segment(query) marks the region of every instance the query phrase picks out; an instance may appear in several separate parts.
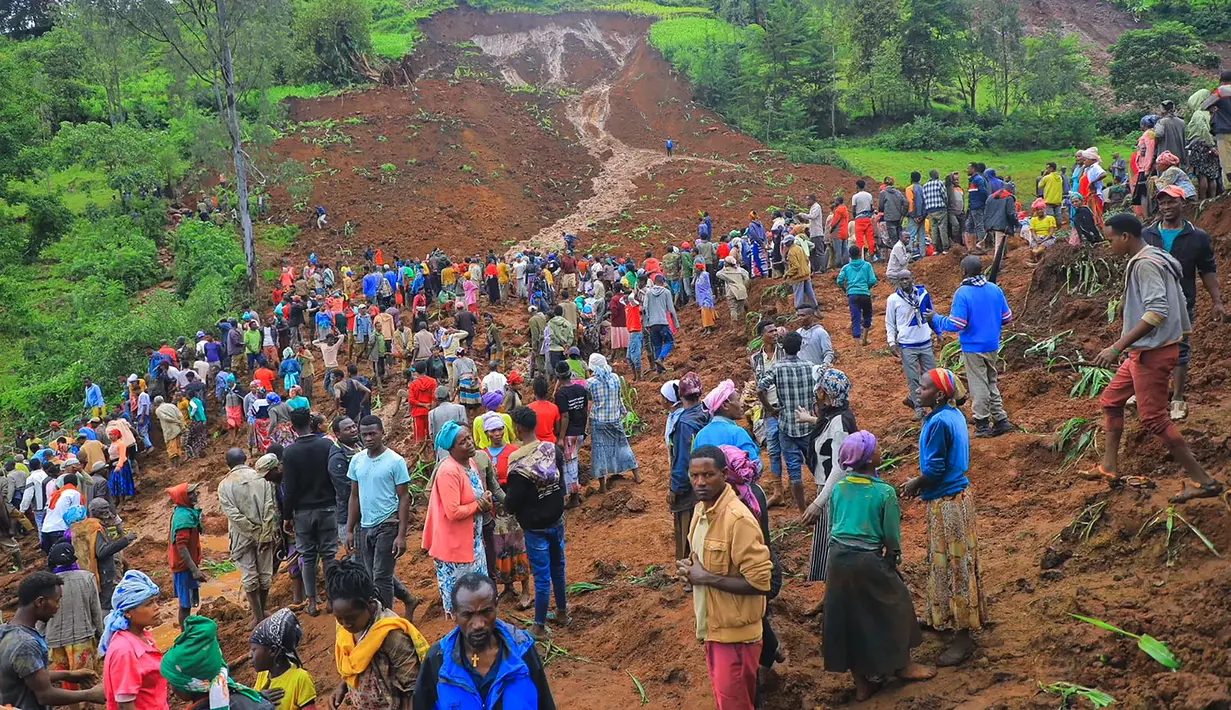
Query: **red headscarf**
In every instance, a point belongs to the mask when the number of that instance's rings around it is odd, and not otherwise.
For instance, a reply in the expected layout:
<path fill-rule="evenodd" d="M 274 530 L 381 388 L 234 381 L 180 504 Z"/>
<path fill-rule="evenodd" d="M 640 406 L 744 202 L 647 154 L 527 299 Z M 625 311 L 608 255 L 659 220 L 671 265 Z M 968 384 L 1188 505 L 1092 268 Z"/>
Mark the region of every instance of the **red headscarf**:
<path fill-rule="evenodd" d="M 189 498 L 189 483 L 182 483 L 165 489 L 173 503 L 177 506 L 191 508 L 192 504 Z"/>

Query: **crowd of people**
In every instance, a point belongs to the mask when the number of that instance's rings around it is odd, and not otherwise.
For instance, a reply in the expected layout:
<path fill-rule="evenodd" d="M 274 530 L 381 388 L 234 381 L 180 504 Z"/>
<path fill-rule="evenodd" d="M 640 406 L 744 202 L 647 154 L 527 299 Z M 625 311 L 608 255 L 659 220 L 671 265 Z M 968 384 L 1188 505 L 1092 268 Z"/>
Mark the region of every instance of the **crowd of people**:
<path fill-rule="evenodd" d="M 1161 117 L 1146 116 L 1137 152 L 1105 171 L 1097 147 L 1078 152 L 1072 170 L 1047 164 L 1027 213 L 1011 178 L 972 162 L 966 175 L 915 172 L 904 191 L 886 177 L 874 198 L 862 179 L 825 209 L 814 193 L 799 212 L 781 211 L 717 236 L 709 213 L 699 215 L 696 238 L 639 259 L 582 253 L 577 235 L 565 234 L 560 249 L 403 259 L 369 248 L 359 264 L 285 261 L 270 301 L 148 352 L 147 369 L 112 384 L 84 379 L 81 415 L 70 427 L 53 421 L 44 435 L 20 430 L 0 484 L 0 543 L 23 568 L 19 537 L 36 534 L 47 564 L 19 584 L 17 613 L 0 628 L 0 702 L 24 710 L 91 702 L 148 710 L 168 707 L 169 692 L 195 707 L 293 710 L 349 702 L 357 708 L 555 707 L 536 643 L 569 624 L 566 511 L 626 478 L 639 485 L 642 465 L 629 442 L 645 425 L 630 409 L 631 389 L 612 363 L 639 381 L 651 368 L 668 411 L 664 432 L 676 575 L 692 592 L 696 637 L 703 646 L 716 704 L 723 710 L 758 708 L 783 658 L 769 605 L 783 585 L 769 509 L 789 505 L 813 531 L 806 583 L 825 583 L 812 614 L 823 615 L 822 653 L 827 671 L 850 673 L 860 700 L 893 678 L 921 682 L 937 672 L 911 659 L 924 627 L 953 635 L 938 665 L 958 665 L 975 653 L 975 633 L 987 623 L 965 402 L 970 399 L 975 438 L 1015 432 L 998 386 L 1001 329 L 1015 317 L 995 277 L 1009 239 L 1025 239 L 1033 263 L 1068 229 L 1073 243 L 1127 257 L 1122 335 L 1093 359 L 1117 373 L 1102 394 L 1107 446 L 1089 478 L 1134 486 L 1153 482 L 1118 473 L 1125 405 L 1134 398 L 1143 429 L 1158 436 L 1189 478 L 1173 503 L 1222 494 L 1179 433 L 1199 276 L 1217 318 L 1225 316 L 1209 236 L 1184 218 L 1188 204 L 1222 189 L 1231 125 L 1231 74 L 1221 87 L 1190 97 L 1187 125 L 1168 102 Z M 159 447 L 170 466 L 206 457 L 211 437 L 222 440 L 227 471 L 216 493 L 251 614 L 252 688 L 231 679 L 213 620 L 199 616 L 204 524 L 196 481 L 170 486 L 167 554 L 180 634 L 169 650 L 155 644 L 161 588 L 122 558 L 133 539 L 121 517 L 152 492 L 142 483 L 141 461 Z M 885 479 L 876 435 L 858 426 L 849 378 L 821 321 L 817 288 L 845 294 L 855 344 L 871 345 L 876 285 L 883 279 L 894 287 L 884 304 L 885 343 L 903 368 L 909 410 L 919 422 L 919 474 L 896 486 Z M 769 319 L 755 324 L 748 380 L 710 380 L 681 366 L 679 379 L 664 379 L 686 309 L 698 308 L 699 335 L 746 330 L 749 292 L 757 279 L 788 285 L 795 312 L 789 326 Z M 433 644 L 412 623 L 421 601 L 396 574 L 411 537 L 411 509 L 418 494 L 426 500 L 420 544 L 434 565 L 440 607 L 457 627 Z M 337 620 L 334 656 L 340 683 L 323 699 L 297 651 L 303 633 L 297 614 L 319 615 Z M 919 610 L 899 571 L 901 497 L 924 501 L 928 555 Z M 944 315 L 910 268 L 919 258 L 961 249 L 961 281 Z M 960 341 L 965 379 L 937 365 L 936 345 L 951 333 Z M 269 590 L 283 572 L 292 580 L 292 604 L 273 610 Z M 526 630 L 499 619 L 501 603 L 534 612 Z M 404 419 L 411 443 L 395 452 L 388 435 Z M 506 340 L 526 325 L 525 365 Z M 1117 187 L 1137 212 L 1115 212 Z M 1215 175 L 1203 148 L 1224 160 Z"/>

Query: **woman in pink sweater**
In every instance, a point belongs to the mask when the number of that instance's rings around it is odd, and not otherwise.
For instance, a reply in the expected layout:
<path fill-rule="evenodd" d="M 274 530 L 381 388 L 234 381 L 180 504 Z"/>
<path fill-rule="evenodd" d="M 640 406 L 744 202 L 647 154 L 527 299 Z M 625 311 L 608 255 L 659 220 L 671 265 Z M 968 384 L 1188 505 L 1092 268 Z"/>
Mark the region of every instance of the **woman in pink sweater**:
<path fill-rule="evenodd" d="M 472 435 L 467 428 L 451 421 L 445 424 L 435 440 L 435 446 L 449 452 L 449 457 L 441 462 L 432 485 L 423 536 L 422 546 L 435 561 L 438 583 L 446 616 L 452 619 L 452 591 L 457 579 L 469 572 L 488 573 L 482 536 L 480 514 L 492 508 L 492 494 L 484 490 L 473 456 L 475 449 Z"/>

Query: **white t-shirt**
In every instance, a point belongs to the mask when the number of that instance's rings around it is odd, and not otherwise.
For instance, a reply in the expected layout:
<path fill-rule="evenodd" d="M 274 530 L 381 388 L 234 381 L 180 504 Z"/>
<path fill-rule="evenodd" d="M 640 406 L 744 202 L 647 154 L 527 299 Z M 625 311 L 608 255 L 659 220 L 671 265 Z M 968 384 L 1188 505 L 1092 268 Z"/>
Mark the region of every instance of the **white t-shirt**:
<path fill-rule="evenodd" d="M 82 494 L 76 490 L 69 490 L 63 492 L 58 499 L 54 508 L 49 508 L 45 515 L 41 532 L 48 533 L 65 531 L 67 527 L 64 521 L 64 514 L 74 506 L 82 504 Z"/>
<path fill-rule="evenodd" d="M 168 376 L 172 378 L 176 381 L 178 386 L 182 388 L 186 386 L 188 383 L 186 376 L 183 371 L 173 366 L 168 366 L 167 371 Z"/>
<path fill-rule="evenodd" d="M 851 205 L 852 211 L 856 216 L 862 212 L 873 212 L 873 198 L 869 192 L 861 191 L 854 194 L 851 198 Z"/>
<path fill-rule="evenodd" d="M 482 392 L 503 392 L 507 384 L 507 377 L 503 374 L 499 372 L 490 372 L 481 381 Z"/>
<path fill-rule="evenodd" d="M 210 366 L 208 362 L 202 359 L 198 359 L 192 364 L 192 369 L 196 372 L 198 381 L 205 383 L 208 381 L 208 377 L 210 370 Z"/>

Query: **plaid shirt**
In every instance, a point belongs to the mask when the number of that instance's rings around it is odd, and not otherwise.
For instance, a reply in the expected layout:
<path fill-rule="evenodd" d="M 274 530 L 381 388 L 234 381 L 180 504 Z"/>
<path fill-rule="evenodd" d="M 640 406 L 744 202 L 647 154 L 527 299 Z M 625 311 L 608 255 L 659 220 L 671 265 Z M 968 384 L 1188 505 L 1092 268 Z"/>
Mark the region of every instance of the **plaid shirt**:
<path fill-rule="evenodd" d="M 934 179 L 923 184 L 921 190 L 924 209 L 927 213 L 942 211 L 946 209 L 946 185 L 939 179 Z"/>
<path fill-rule="evenodd" d="M 779 403 L 779 430 L 787 435 L 795 437 L 805 436 L 811 432 L 811 426 L 799 421 L 796 412 L 798 406 L 811 411 L 816 398 L 816 382 L 813 377 L 813 365 L 797 356 L 783 355 L 758 377 L 758 391 L 768 391 L 770 387 L 776 387 Z"/>
<path fill-rule="evenodd" d="M 609 377 L 605 378 L 591 377 L 585 383 L 590 393 L 593 403 L 590 413 L 591 422 L 602 423 L 621 422 L 624 416 L 624 410 L 621 398 L 621 389 L 619 377 Z"/>

